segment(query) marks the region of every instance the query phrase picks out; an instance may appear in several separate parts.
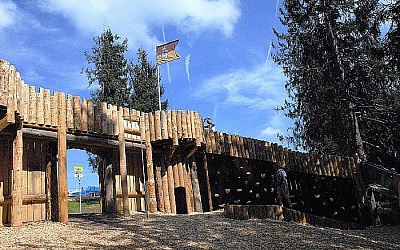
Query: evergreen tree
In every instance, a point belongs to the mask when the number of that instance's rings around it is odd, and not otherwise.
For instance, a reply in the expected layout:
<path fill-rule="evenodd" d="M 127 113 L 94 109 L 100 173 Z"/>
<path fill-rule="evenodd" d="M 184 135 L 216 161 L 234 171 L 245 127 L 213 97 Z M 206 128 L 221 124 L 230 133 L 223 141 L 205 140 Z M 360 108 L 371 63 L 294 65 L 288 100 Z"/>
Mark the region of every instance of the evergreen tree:
<path fill-rule="evenodd" d="M 124 55 L 128 48 L 127 39 L 124 39 L 121 44 L 119 41 L 120 37 L 112 33 L 111 29 L 106 29 L 100 36 L 93 39 L 95 44 L 92 48 L 92 54 L 85 52 L 86 59 L 88 64 L 93 64 L 93 68 L 86 68 L 84 71 L 89 81 L 89 87 L 95 82 L 99 83 L 99 88 L 91 92 L 91 95 L 94 101 L 105 102 L 119 106 L 127 106 L 129 96 L 128 81 L 129 77 L 128 76 L 129 72 L 128 63 Z"/>
<path fill-rule="evenodd" d="M 275 62 L 283 68 L 283 72 L 288 78 L 286 85 L 289 97 L 280 109 L 285 111 L 287 116 L 294 119 L 294 126 L 291 130 L 292 134 L 284 139 L 293 143 L 295 147 L 302 147 L 310 151 L 324 153 L 350 155 L 357 153 L 365 160 L 365 140 L 368 134 L 376 132 L 377 125 L 370 127 L 360 124 L 360 113 L 368 118 L 378 105 L 386 104 L 389 89 L 385 80 L 383 54 L 380 44 L 380 25 L 377 12 L 379 4 L 378 0 L 351 0 L 347 1 L 325 0 L 286 0 L 281 11 L 281 22 L 287 29 L 287 33 L 279 33 L 275 31 L 279 42 L 273 57 Z"/>
<path fill-rule="evenodd" d="M 131 66 L 132 87 L 133 91 L 130 100 L 130 107 L 144 112 L 153 112 L 159 109 L 159 98 L 157 74 L 157 66 L 150 63 L 147 58 L 147 54 L 142 48 L 138 48 L 138 63 Z M 168 100 L 167 100 L 163 102 L 162 101 L 161 106 L 162 110 L 166 110 L 168 106 Z M 164 88 L 160 83 L 160 90 L 161 98 L 164 93 Z"/>

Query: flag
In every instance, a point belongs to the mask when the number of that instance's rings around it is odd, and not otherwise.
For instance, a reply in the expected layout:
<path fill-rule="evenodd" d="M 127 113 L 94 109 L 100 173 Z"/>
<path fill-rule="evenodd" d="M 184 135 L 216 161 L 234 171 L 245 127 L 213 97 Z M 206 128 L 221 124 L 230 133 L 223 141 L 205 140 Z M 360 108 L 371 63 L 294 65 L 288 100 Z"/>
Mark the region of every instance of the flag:
<path fill-rule="evenodd" d="M 156 47 L 157 59 L 157 63 L 158 65 L 166 63 L 180 58 L 180 56 L 175 52 L 175 48 L 179 41 L 180 40 L 177 40 L 170 42 L 157 46 Z"/>

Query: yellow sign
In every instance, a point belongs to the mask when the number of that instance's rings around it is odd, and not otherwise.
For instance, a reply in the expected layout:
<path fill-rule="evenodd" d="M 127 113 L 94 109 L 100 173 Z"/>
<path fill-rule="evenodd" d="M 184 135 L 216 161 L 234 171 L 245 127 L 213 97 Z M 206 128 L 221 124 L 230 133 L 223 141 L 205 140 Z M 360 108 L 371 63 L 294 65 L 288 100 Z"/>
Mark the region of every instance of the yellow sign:
<path fill-rule="evenodd" d="M 78 173 L 84 172 L 83 171 L 83 167 L 81 166 L 74 166 L 74 171 Z"/>

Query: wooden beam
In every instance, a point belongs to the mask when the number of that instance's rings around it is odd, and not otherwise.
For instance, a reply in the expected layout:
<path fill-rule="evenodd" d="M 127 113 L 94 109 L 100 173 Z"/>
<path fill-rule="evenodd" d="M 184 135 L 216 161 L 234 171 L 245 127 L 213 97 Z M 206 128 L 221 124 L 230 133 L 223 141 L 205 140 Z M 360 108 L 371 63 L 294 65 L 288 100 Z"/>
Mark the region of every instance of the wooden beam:
<path fill-rule="evenodd" d="M 157 212 L 157 204 L 155 186 L 154 170 L 153 165 L 152 147 L 151 143 L 150 126 L 150 118 L 148 114 L 145 114 L 144 117 L 145 123 L 144 121 L 145 131 L 145 137 L 146 155 L 147 185 L 148 199 L 149 199 L 148 203 L 149 211 L 153 213 Z"/>
<path fill-rule="evenodd" d="M 68 199 L 67 176 L 67 143 L 66 134 L 67 128 L 66 113 L 66 102 L 64 93 L 58 93 L 58 129 L 57 133 L 58 139 L 58 202 L 59 222 L 68 223 Z"/>
<path fill-rule="evenodd" d="M 0 131 L 1 131 L 5 128 L 10 124 L 12 123 L 9 123 L 7 117 L 4 117 L 4 118 L 0 120 Z"/>
<path fill-rule="evenodd" d="M 120 169 L 121 179 L 122 194 L 123 204 L 123 215 L 125 216 L 130 216 L 129 205 L 128 191 L 127 172 L 126 158 L 125 145 L 124 129 L 123 114 L 123 109 L 119 107 L 118 114 L 118 122 L 119 136 L 118 134 L 119 150 Z"/>
<path fill-rule="evenodd" d="M 86 135 L 67 134 L 66 136 L 68 144 L 77 144 L 90 146 L 94 147 L 111 148 L 115 148 L 119 147 L 119 142 L 115 139 L 111 139 L 102 137 Z M 57 132 L 47 130 L 43 130 L 31 128 L 22 128 L 24 136 L 26 136 L 44 139 L 50 139 L 57 140 Z M 140 149 L 141 145 L 140 143 L 130 142 L 125 142 L 125 148 L 136 148 Z"/>
<path fill-rule="evenodd" d="M 199 148 L 196 146 L 192 148 L 186 157 L 185 156 L 184 162 L 188 161 L 197 150 Z"/>
<path fill-rule="evenodd" d="M 22 131 L 20 128 L 16 133 L 13 144 L 13 161 L 12 168 L 13 172 L 12 179 L 12 200 L 11 221 L 11 226 L 18 226 L 22 225 L 22 194 L 23 162 L 23 142 Z"/>

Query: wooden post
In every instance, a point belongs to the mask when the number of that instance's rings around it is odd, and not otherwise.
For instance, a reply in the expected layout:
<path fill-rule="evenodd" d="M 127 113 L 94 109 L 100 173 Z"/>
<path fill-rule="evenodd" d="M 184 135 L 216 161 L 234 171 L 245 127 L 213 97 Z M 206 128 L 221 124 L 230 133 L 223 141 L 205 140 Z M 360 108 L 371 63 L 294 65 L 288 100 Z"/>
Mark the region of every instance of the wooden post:
<path fill-rule="evenodd" d="M 122 189 L 123 209 L 123 215 L 125 216 L 130 216 L 129 205 L 128 191 L 127 172 L 126 158 L 125 145 L 124 129 L 123 116 L 123 110 L 121 106 L 118 111 L 118 124 L 119 134 L 118 138 L 119 144 L 119 153 L 120 165 L 121 185 Z"/>
<path fill-rule="evenodd" d="M 12 168 L 13 172 L 12 183 L 12 201 L 11 222 L 11 226 L 18 226 L 22 225 L 22 220 L 21 215 L 22 211 L 22 184 L 23 168 L 22 164 L 23 160 L 23 144 L 22 129 L 17 129 L 15 137 L 13 143 L 13 161 Z"/>
<path fill-rule="evenodd" d="M 193 190 L 194 202 L 194 211 L 197 212 L 202 213 L 203 211 L 201 199 L 200 189 L 197 171 L 197 165 L 193 156 L 190 164 L 191 168 L 191 177 Z"/>
<path fill-rule="evenodd" d="M 67 150 L 66 129 L 67 131 L 66 122 L 66 102 L 64 93 L 58 93 L 58 129 L 57 133 L 58 141 L 58 202 L 59 222 L 68 223 L 68 198 L 67 175 L 67 163 L 66 158 L 67 154 Z"/>
<path fill-rule="evenodd" d="M 212 202 L 212 198 L 211 187 L 209 179 L 209 174 L 208 167 L 207 156 L 205 151 L 203 151 L 203 165 L 206 177 L 206 181 L 208 194 L 209 210 L 211 212 L 213 208 Z"/>
<path fill-rule="evenodd" d="M 51 159 L 47 159 L 47 161 L 45 173 L 45 179 L 46 185 L 45 183 L 46 201 L 46 206 L 45 204 L 46 210 L 46 217 L 45 215 L 46 220 L 50 220 L 51 218 L 51 170 L 52 164 Z"/>
<path fill-rule="evenodd" d="M 149 200 L 149 212 L 153 213 L 157 212 L 157 203 L 155 189 L 154 169 L 153 166 L 152 147 L 150 138 L 150 122 L 149 115 L 145 114 L 145 138 L 146 158 L 146 162 L 147 166 L 146 170 L 147 174 L 147 189 Z"/>
<path fill-rule="evenodd" d="M 161 168 L 162 188 L 164 208 L 166 213 L 171 213 L 171 207 L 169 195 L 168 179 L 167 166 L 166 167 L 167 161 L 166 163 L 165 157 L 162 157 L 161 162 Z"/>
<path fill-rule="evenodd" d="M 163 187 L 161 173 L 161 166 L 156 166 L 155 176 L 156 184 L 156 188 L 157 194 L 156 192 L 158 203 L 158 205 L 159 211 L 164 213 L 165 211 L 165 205 L 164 200 Z"/>
<path fill-rule="evenodd" d="M 171 213 L 176 214 L 176 207 L 174 191 L 174 178 L 173 167 L 171 161 L 168 161 L 167 176 L 168 183 L 169 201 L 171 209 Z"/>

